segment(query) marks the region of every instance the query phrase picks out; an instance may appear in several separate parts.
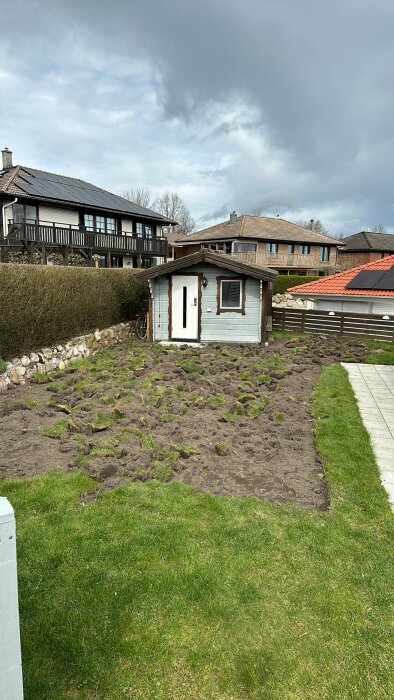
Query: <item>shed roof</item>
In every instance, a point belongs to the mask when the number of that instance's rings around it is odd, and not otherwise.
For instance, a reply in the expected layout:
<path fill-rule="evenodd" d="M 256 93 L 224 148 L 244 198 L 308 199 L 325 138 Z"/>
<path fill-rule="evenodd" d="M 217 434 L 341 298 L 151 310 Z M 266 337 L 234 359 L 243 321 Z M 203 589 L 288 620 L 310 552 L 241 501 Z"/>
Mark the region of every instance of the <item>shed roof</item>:
<path fill-rule="evenodd" d="M 92 184 L 73 177 L 64 176 L 19 165 L 7 170 L 0 171 L 0 194 L 6 194 L 13 197 L 18 196 L 29 199 L 40 200 L 50 203 L 58 203 L 72 205 L 80 205 L 112 212 L 139 216 L 156 220 L 164 225 L 177 223 L 151 210 L 140 206 L 120 196 L 107 191 Z"/>
<path fill-rule="evenodd" d="M 388 297 L 394 297 L 394 291 L 377 289 L 349 289 L 345 287 L 363 270 L 390 270 L 394 264 L 394 255 L 390 255 L 380 260 L 367 263 L 334 275 L 328 276 L 312 282 L 289 288 L 288 291 L 292 294 L 309 296 L 328 295 L 341 295 L 377 297 L 381 296 Z"/>
<path fill-rule="evenodd" d="M 190 244 L 194 242 L 209 240 L 231 240 L 241 238 L 272 241 L 286 241 L 326 245 L 340 245 L 340 241 L 330 236 L 307 229 L 301 226 L 277 217 L 268 217 L 245 215 L 240 215 L 234 224 L 227 220 L 203 230 L 179 238 L 175 243 L 182 244 Z"/>
<path fill-rule="evenodd" d="M 210 264 L 227 269 L 235 273 L 247 275 L 259 279 L 273 282 L 277 274 L 274 270 L 257 265 L 257 264 L 245 262 L 226 254 L 215 253 L 205 248 L 194 253 L 145 270 L 138 273 L 139 279 L 148 280 L 202 263 Z"/>

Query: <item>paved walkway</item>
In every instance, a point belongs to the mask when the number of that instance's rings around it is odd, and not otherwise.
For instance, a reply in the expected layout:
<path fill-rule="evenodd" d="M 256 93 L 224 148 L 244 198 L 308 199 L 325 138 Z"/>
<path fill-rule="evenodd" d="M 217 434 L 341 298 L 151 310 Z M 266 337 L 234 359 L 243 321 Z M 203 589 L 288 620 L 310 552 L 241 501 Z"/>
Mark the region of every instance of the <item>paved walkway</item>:
<path fill-rule="evenodd" d="M 371 441 L 379 469 L 382 483 L 388 493 L 391 506 L 394 512 L 394 366 L 360 364 L 342 363 L 347 370 L 352 387 L 355 393 L 363 421 L 370 435 Z"/>

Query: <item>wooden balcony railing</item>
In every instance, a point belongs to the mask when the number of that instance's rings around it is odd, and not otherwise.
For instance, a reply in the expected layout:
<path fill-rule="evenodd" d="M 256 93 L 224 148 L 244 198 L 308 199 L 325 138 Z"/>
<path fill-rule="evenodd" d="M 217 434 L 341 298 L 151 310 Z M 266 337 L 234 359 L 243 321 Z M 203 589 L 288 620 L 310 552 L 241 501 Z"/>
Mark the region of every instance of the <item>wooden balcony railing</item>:
<path fill-rule="evenodd" d="M 10 221 L 8 227 L 8 236 L 4 239 L 4 243 L 14 243 L 18 241 L 34 242 L 51 246 L 69 246 L 75 248 L 92 249 L 93 253 L 108 252 L 129 255 L 136 255 L 166 257 L 168 248 L 167 239 L 163 237 L 140 237 L 135 234 L 127 233 L 107 233 L 89 232 L 83 227 L 66 226 L 61 224 L 43 222 L 33 223 L 26 222 L 20 223 L 14 223 Z"/>
<path fill-rule="evenodd" d="M 317 255 L 312 254 L 293 254 L 279 253 L 275 254 L 256 252 L 233 252 L 232 255 L 243 261 L 254 263 L 264 266 L 275 268 L 291 268 L 324 269 L 330 267 L 333 262 L 325 261 L 321 261 Z"/>

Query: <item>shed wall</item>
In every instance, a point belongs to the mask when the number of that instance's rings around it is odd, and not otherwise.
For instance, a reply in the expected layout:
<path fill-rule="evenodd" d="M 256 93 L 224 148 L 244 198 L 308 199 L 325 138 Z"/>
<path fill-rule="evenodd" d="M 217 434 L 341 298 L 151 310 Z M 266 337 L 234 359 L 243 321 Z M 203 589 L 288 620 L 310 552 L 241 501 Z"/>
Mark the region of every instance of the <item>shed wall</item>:
<path fill-rule="evenodd" d="M 239 276 L 223 268 L 200 264 L 180 272 L 184 274 L 201 272 L 206 276 L 208 283 L 206 288 L 202 288 L 201 311 L 201 341 L 206 342 L 259 343 L 261 338 L 261 281 L 249 277 L 246 278 L 246 284 L 245 315 L 235 312 L 228 312 L 217 315 L 217 277 L 235 277 Z M 168 281 L 166 277 L 152 279 L 154 330 L 154 340 L 168 340 Z"/>

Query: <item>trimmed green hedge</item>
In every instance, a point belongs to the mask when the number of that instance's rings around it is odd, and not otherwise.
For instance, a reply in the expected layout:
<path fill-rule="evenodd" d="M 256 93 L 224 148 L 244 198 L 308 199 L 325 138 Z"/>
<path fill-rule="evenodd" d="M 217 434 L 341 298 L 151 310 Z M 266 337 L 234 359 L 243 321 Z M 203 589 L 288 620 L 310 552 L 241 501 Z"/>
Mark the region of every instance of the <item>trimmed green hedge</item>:
<path fill-rule="evenodd" d="M 297 275 L 278 275 L 274 283 L 273 292 L 275 294 L 280 293 L 284 293 L 289 288 L 298 285 L 303 284 L 314 281 L 321 278 L 317 276 Z"/>
<path fill-rule="evenodd" d="M 93 331 L 97 328 L 101 329 L 131 319 L 132 315 L 148 299 L 148 285 L 138 280 L 135 270 L 83 268 L 79 267 L 0 264 L 0 358 L 9 359 L 25 353 Z"/>

